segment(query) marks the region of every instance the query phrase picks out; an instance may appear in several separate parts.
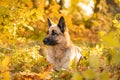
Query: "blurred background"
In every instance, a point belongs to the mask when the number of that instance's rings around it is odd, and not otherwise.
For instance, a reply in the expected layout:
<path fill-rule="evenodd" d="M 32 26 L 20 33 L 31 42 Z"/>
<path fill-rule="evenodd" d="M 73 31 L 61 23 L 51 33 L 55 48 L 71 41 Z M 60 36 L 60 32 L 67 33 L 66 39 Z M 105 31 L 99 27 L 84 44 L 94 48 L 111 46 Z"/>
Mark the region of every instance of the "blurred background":
<path fill-rule="evenodd" d="M 52 80 L 108 80 L 120 80 L 120 0 L 0 0 L 0 80 L 41 80 L 45 79 Z M 71 72 L 66 71 L 62 70 L 60 72 L 56 72 L 52 71 L 51 73 L 51 70 L 53 66 L 46 61 L 45 54 L 47 51 L 46 47 L 43 43 L 42 41 L 43 39 L 46 35 L 47 28 L 48 26 L 47 22 L 47 18 L 50 18 L 53 22 L 58 23 L 58 21 L 61 16 L 64 16 L 72 41 L 81 48 L 83 52 L 81 53 L 87 58 L 82 60 L 81 60 L 78 67 L 76 69 L 73 64 Z"/>

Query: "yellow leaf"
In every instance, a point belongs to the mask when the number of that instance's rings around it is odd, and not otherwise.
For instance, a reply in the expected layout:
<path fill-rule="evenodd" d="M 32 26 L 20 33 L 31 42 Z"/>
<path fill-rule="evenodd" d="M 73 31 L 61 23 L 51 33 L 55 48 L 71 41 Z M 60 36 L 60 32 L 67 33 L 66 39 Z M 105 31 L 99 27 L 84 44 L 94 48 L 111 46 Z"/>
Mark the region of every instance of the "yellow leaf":
<path fill-rule="evenodd" d="M 9 69 L 8 66 L 10 62 L 10 57 L 6 56 L 5 57 L 5 58 L 2 62 L 2 66 L 4 69 L 2 70 L 5 72 L 1 73 L 1 76 L 4 78 L 0 80 L 10 80 L 10 72 L 7 70 Z M 5 70 L 6 71 L 4 71 L 4 70 Z"/>
<path fill-rule="evenodd" d="M 1 80 L 10 80 L 10 73 L 11 72 L 7 71 L 3 73 L 2 72 L 2 77 L 4 78 L 0 79 Z M 1 78 L 1 74 L 0 76 Z"/>
<path fill-rule="evenodd" d="M 74 72 L 73 75 L 72 80 L 83 80 L 83 77 L 78 73 L 80 72 Z"/>
<path fill-rule="evenodd" d="M 94 80 L 95 73 L 90 69 L 86 70 L 83 74 L 83 75 L 85 78 L 85 80 Z"/>
<path fill-rule="evenodd" d="M 115 37 L 114 32 L 109 33 L 107 36 L 106 36 L 102 38 L 103 42 L 103 44 L 109 47 L 120 47 L 120 43 L 118 39 L 116 38 Z"/>
<path fill-rule="evenodd" d="M 103 71 L 101 75 L 101 80 L 109 80 L 109 76 L 107 71 Z"/>
<path fill-rule="evenodd" d="M 88 58 L 88 59 L 90 67 L 94 68 L 98 68 L 100 65 L 100 61 L 98 56 L 93 55 Z"/>
<path fill-rule="evenodd" d="M 29 29 L 29 30 L 34 31 L 34 28 L 26 24 L 22 24 Z"/>
<path fill-rule="evenodd" d="M 2 62 L 2 66 L 7 67 L 10 62 L 10 57 L 6 56 L 5 57 L 5 58 Z"/>
<path fill-rule="evenodd" d="M 118 21 L 117 20 L 113 20 L 113 23 L 117 23 Z"/>

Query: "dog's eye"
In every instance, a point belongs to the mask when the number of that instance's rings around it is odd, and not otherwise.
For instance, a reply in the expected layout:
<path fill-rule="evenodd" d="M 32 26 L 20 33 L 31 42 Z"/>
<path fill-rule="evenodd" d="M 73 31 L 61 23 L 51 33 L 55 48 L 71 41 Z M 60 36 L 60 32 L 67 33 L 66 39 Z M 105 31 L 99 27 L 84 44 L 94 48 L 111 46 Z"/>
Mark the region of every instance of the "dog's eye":
<path fill-rule="evenodd" d="M 52 35 L 54 36 L 55 35 L 59 35 L 54 31 L 52 31 Z"/>
<path fill-rule="evenodd" d="M 52 33 L 52 35 L 57 35 L 57 33 Z"/>
<path fill-rule="evenodd" d="M 47 34 L 49 34 L 49 31 L 47 31 Z"/>

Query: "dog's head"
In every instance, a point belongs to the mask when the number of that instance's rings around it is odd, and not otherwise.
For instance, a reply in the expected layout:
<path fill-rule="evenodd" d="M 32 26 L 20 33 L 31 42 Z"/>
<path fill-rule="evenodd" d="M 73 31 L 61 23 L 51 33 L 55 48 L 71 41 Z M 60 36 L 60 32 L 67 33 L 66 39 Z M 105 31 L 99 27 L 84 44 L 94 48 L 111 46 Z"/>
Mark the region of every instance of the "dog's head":
<path fill-rule="evenodd" d="M 45 37 L 43 41 L 45 45 L 47 45 L 51 46 L 59 44 L 63 42 L 65 36 L 64 35 L 64 34 L 66 30 L 66 26 L 65 21 L 63 16 L 61 17 L 60 18 L 58 24 L 54 24 L 49 18 L 48 21 L 48 26 L 47 37 Z"/>

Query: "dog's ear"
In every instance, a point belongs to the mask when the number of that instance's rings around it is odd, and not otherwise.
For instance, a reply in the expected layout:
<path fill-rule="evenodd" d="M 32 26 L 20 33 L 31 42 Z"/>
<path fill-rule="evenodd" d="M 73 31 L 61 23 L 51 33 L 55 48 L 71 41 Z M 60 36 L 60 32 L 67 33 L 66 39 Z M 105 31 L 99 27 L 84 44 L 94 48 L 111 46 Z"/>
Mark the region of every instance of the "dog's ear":
<path fill-rule="evenodd" d="M 62 33 L 64 33 L 66 26 L 65 21 L 63 16 L 61 16 L 58 23 L 58 27 L 59 27 Z"/>
<path fill-rule="evenodd" d="M 48 18 L 48 27 L 52 26 L 53 22 Z"/>

